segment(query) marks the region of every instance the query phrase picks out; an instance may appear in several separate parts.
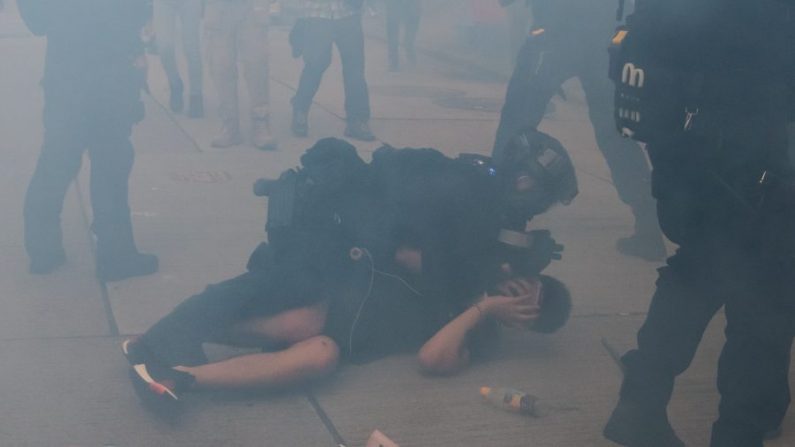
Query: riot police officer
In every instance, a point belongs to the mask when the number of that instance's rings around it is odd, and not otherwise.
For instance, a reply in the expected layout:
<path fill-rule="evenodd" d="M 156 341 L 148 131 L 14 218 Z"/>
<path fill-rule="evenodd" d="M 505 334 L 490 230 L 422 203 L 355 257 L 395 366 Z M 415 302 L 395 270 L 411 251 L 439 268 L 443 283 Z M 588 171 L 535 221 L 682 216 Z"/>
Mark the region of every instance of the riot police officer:
<path fill-rule="evenodd" d="M 636 143 L 622 139 L 615 131 L 611 118 L 611 105 L 613 89 L 607 76 L 607 66 L 604 56 L 604 47 L 615 27 L 615 0 L 527 0 L 532 8 L 534 23 L 529 37 L 519 53 L 515 69 L 508 87 L 493 150 L 494 158 L 499 158 L 507 141 L 519 130 L 527 126 L 536 127 L 542 121 L 548 103 L 566 80 L 577 76 L 585 92 L 591 122 L 593 126 L 598 147 L 605 159 L 611 172 L 613 182 L 621 200 L 631 208 L 635 221 L 634 235 L 618 240 L 617 245 L 620 252 L 650 260 L 663 260 L 666 251 L 656 219 L 655 206 L 650 194 L 650 171 L 643 150 Z M 507 5 L 517 0 L 501 0 L 501 4 Z"/>
<path fill-rule="evenodd" d="M 60 216 L 67 188 L 79 171 L 83 152 L 87 149 L 91 160 L 91 199 L 94 219 L 92 228 L 97 238 L 97 275 L 100 280 L 110 281 L 154 273 L 159 268 L 156 256 L 139 253 L 134 242 L 128 198 L 128 180 L 135 156 L 130 140 L 132 126 L 143 118 L 144 111 L 139 92 L 145 84 L 145 58 L 140 33 L 151 14 L 151 2 L 116 0 L 19 0 L 18 5 L 22 16 L 31 31 L 48 39 L 43 85 L 45 102 L 43 121 L 45 129 L 43 147 L 25 199 L 24 211 L 26 248 L 31 260 L 30 271 L 35 274 L 49 273 L 65 262 L 60 223 Z"/>
<path fill-rule="evenodd" d="M 620 89 L 617 114 L 623 133 L 647 140 L 653 171 L 652 187 L 657 201 L 661 228 L 680 247 L 660 271 L 648 316 L 637 336 L 637 347 L 621 358 L 626 371 L 618 404 L 604 430 L 605 437 L 625 446 L 684 446 L 669 424 L 666 411 L 676 376 L 689 367 L 707 324 L 721 307 L 726 308 L 726 339 L 718 366 L 718 388 L 721 395 L 718 420 L 713 424 L 711 447 L 762 447 L 763 435 L 779 426 L 789 403 L 788 373 L 795 315 L 795 301 L 792 297 L 795 247 L 792 236 L 794 192 L 786 139 L 787 82 L 792 79 L 791 44 L 786 34 L 793 28 L 789 6 L 775 0 L 748 2 L 713 0 L 695 3 L 684 0 L 638 0 L 635 13 L 628 19 L 628 32 L 616 34 L 613 71 Z"/>

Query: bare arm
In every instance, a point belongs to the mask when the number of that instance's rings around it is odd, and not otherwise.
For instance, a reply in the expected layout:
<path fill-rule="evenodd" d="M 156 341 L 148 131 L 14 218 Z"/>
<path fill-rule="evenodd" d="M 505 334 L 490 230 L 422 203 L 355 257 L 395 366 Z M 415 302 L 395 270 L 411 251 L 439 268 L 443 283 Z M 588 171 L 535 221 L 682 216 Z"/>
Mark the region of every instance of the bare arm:
<path fill-rule="evenodd" d="M 526 325 L 537 318 L 539 309 L 533 290 L 529 290 L 520 285 L 508 288 L 515 296 L 500 295 L 483 297 L 443 327 L 422 346 L 418 354 L 418 360 L 422 371 L 429 374 L 444 375 L 455 374 L 469 365 L 470 353 L 467 344 L 467 335 L 482 322 L 487 318 L 495 318 L 503 324 L 509 326 Z"/>

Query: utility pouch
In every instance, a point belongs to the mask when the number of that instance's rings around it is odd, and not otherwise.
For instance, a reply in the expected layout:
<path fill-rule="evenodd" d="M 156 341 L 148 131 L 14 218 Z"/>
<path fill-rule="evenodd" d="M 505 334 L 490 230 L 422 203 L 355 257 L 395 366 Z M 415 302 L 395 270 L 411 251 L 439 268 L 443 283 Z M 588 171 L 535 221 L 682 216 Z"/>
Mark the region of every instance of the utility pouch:
<path fill-rule="evenodd" d="M 290 169 L 281 174 L 278 180 L 272 181 L 266 194 L 262 194 L 268 196 L 268 218 L 266 228 L 268 233 L 284 228 L 289 228 L 295 225 L 297 220 L 296 211 L 296 203 L 298 199 L 298 184 L 300 175 L 296 170 Z"/>
<path fill-rule="evenodd" d="M 642 39 L 637 39 L 627 27 L 619 27 L 610 44 L 609 51 L 609 77 L 615 85 L 615 105 L 614 114 L 617 130 L 624 136 L 642 142 L 648 142 L 661 135 L 670 136 L 690 130 L 692 126 L 694 117 L 698 114 L 699 77 L 689 72 L 667 66 L 654 58 L 654 53 L 644 46 Z"/>

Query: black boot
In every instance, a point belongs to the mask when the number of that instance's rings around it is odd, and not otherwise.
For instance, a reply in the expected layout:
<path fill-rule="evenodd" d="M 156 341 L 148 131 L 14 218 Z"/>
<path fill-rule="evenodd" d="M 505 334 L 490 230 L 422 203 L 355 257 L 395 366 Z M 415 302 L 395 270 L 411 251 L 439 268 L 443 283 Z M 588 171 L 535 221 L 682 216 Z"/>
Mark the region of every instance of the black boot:
<path fill-rule="evenodd" d="M 291 129 L 294 136 L 299 137 L 306 137 L 308 134 L 308 115 L 306 112 L 295 109 L 293 111 L 293 116 L 291 125 Z"/>
<path fill-rule="evenodd" d="M 710 447 L 763 447 L 765 435 L 761 430 L 754 429 L 747 424 L 734 422 L 728 423 L 720 418 L 712 426 Z"/>
<path fill-rule="evenodd" d="M 116 253 L 97 256 L 96 276 L 99 280 L 105 282 L 111 282 L 118 281 L 133 277 L 149 275 L 158 271 L 159 267 L 159 262 L 157 256 L 150 254 L 146 254 L 135 251 Z"/>
<path fill-rule="evenodd" d="M 96 268 L 96 275 L 99 280 L 105 282 L 119 281 L 128 278 L 152 274 L 158 271 L 158 259 L 155 255 L 140 253 L 136 247 L 133 236 L 131 222 L 119 223 L 109 231 L 94 231 L 97 235 Z"/>
<path fill-rule="evenodd" d="M 651 409 L 622 399 L 618 403 L 604 429 L 603 434 L 605 438 L 620 445 L 628 447 L 682 447 L 686 445 L 678 437 L 670 425 L 665 408 Z"/>
<path fill-rule="evenodd" d="M 637 232 L 631 236 L 619 239 L 616 243 L 617 250 L 624 255 L 636 257 L 649 261 L 661 261 L 665 259 L 667 255 L 666 249 L 661 234 L 646 234 Z"/>
<path fill-rule="evenodd" d="M 635 231 L 633 235 L 618 240 L 616 244 L 618 251 L 624 255 L 637 257 L 649 261 L 661 261 L 665 259 L 667 254 L 662 234 L 657 221 L 656 212 L 653 207 L 648 206 L 646 211 L 633 208 L 633 213 L 635 216 Z"/>
<path fill-rule="evenodd" d="M 66 258 L 64 250 L 61 248 L 46 255 L 40 254 L 31 257 L 29 268 L 29 273 L 36 275 L 43 275 L 51 273 L 66 262 Z"/>
<path fill-rule="evenodd" d="M 170 85 L 170 108 L 173 112 L 178 113 L 182 111 L 184 107 L 183 90 L 183 84 L 181 80 Z"/>

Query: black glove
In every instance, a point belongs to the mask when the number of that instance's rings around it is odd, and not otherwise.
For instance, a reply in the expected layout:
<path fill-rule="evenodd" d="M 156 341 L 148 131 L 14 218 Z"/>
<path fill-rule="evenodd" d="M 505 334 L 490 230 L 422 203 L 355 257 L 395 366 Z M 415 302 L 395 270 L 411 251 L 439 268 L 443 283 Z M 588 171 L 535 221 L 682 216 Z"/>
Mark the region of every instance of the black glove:
<path fill-rule="evenodd" d="M 536 275 L 542 271 L 550 264 L 552 260 L 560 260 L 564 245 L 558 244 L 552 236 L 549 230 L 534 230 L 530 232 L 532 239 L 532 244 L 528 249 L 509 248 L 508 262 L 515 273 L 523 276 Z"/>
<path fill-rule="evenodd" d="M 562 257 L 563 245 L 558 243 L 551 235 L 550 230 L 535 230 L 530 232 L 533 237 L 533 242 L 528 257 L 531 263 L 536 268 L 533 270 L 539 273 L 550 264 L 552 260 L 560 260 Z"/>

